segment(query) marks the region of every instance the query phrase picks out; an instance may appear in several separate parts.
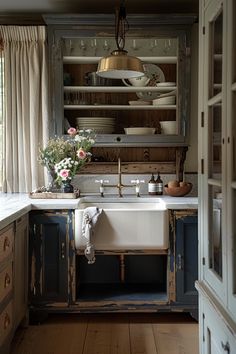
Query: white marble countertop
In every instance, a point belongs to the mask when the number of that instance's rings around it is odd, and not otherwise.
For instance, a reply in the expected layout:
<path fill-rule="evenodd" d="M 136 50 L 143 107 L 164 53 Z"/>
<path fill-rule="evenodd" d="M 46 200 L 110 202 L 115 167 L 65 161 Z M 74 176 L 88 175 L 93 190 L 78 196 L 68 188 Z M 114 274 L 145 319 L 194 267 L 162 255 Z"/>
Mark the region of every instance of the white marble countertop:
<path fill-rule="evenodd" d="M 69 209 L 77 209 L 79 205 L 83 200 L 96 202 L 96 201 L 110 201 L 119 200 L 118 196 L 107 196 L 102 198 L 98 195 L 87 195 L 77 199 L 33 199 L 29 198 L 28 194 L 20 193 L 0 193 L 0 229 L 4 228 L 7 225 L 28 212 L 32 210 Z M 190 197 L 149 196 L 148 195 L 142 196 L 139 198 L 132 196 L 127 195 L 122 198 L 122 202 L 128 202 L 137 200 L 141 202 L 148 202 L 150 201 L 155 202 L 160 198 L 162 203 L 165 204 L 166 209 L 174 209 L 178 210 L 185 209 L 198 209 L 198 198 Z"/>

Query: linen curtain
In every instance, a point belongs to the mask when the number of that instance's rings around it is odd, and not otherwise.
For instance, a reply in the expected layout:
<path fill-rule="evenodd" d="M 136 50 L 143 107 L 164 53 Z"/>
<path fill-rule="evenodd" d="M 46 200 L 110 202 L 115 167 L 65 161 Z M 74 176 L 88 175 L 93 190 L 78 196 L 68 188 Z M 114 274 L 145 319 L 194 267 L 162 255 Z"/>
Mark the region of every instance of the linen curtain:
<path fill-rule="evenodd" d="M 4 110 L 5 150 L 4 164 L 3 187 L 3 192 L 29 192 L 40 186 L 44 185 L 44 175 L 42 166 L 39 165 L 38 158 L 39 146 L 42 146 L 48 140 L 49 124 L 48 73 L 46 31 L 44 26 L 0 26 L 0 36 L 3 42 L 5 87 Z"/>

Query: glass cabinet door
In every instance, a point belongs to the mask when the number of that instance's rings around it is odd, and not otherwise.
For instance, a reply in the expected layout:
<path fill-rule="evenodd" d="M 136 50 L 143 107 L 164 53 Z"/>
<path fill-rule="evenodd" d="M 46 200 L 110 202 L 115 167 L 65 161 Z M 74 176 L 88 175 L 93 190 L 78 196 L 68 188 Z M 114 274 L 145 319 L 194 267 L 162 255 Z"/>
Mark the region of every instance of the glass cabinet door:
<path fill-rule="evenodd" d="M 227 135 L 228 149 L 227 153 L 229 166 L 228 167 L 228 176 L 227 180 L 228 190 L 228 210 L 230 211 L 227 215 L 227 219 L 230 255 L 228 272 L 229 294 L 229 306 L 232 314 L 234 314 L 236 319 L 236 165 L 236 113 L 236 38 L 235 34 L 236 28 L 236 2 L 232 0 L 228 9 L 229 27 L 231 35 L 229 43 L 229 52 L 233 54 L 229 56 L 227 64 L 229 79 L 227 85 L 227 92 L 229 93 L 227 96 L 227 106 L 229 110 L 228 114 L 229 118 L 229 123 L 227 129 Z"/>
<path fill-rule="evenodd" d="M 222 1 L 217 1 L 214 5 L 210 5 L 206 12 L 205 25 L 205 33 L 206 37 L 204 50 L 205 54 L 204 61 L 206 65 L 205 74 L 206 79 L 205 88 L 206 92 L 204 106 L 204 114 L 205 120 L 204 124 L 206 149 L 205 153 L 205 166 L 206 168 L 204 181 L 205 187 L 204 205 L 206 217 L 204 233 L 206 236 L 205 240 L 204 251 L 206 262 L 204 272 L 204 278 L 223 300 L 225 296 L 226 266 L 224 257 L 226 244 L 225 239 L 226 235 L 225 208 L 225 185 L 224 181 L 226 177 L 225 170 L 225 144 L 225 132 L 226 126 L 224 118 L 226 114 L 226 106 L 224 94 L 222 89 L 225 85 L 225 67 L 224 62 L 225 44 L 223 40 L 224 29 L 225 25 L 224 20 L 225 15 Z"/>

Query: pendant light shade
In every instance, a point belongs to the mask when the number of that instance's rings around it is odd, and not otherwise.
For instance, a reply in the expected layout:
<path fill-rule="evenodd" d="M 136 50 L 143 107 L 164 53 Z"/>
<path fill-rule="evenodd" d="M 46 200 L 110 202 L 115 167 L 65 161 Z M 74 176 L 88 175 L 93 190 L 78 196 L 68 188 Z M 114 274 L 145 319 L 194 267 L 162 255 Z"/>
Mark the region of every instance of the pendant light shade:
<path fill-rule="evenodd" d="M 144 75 L 142 62 L 137 57 L 129 56 L 127 55 L 127 51 L 123 50 L 115 50 L 109 56 L 101 58 L 98 65 L 97 73 L 98 75 L 105 78 L 124 79 L 139 77 Z"/>
<path fill-rule="evenodd" d="M 101 58 L 98 65 L 97 71 L 97 75 L 105 78 L 122 79 L 127 79 L 131 78 L 140 77 L 144 75 L 144 71 L 142 63 L 139 58 L 127 55 L 128 54 L 126 50 L 124 50 L 125 42 L 125 34 L 129 27 L 128 22 L 126 18 L 126 12 L 124 4 L 122 0 L 119 10 L 116 14 L 116 20 L 115 37 L 117 46 L 117 50 L 112 51 L 112 52 L 109 56 Z"/>

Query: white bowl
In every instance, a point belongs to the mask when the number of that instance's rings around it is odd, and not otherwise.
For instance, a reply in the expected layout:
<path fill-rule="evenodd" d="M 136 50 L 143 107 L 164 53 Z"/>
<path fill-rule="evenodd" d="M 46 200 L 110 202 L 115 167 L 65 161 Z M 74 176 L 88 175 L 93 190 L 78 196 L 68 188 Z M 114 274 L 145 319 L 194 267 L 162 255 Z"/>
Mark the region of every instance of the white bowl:
<path fill-rule="evenodd" d="M 133 134 L 136 135 L 150 135 L 155 134 L 155 130 L 156 130 L 155 128 L 145 127 L 132 127 L 128 128 L 124 128 L 126 134 L 129 135 Z"/>
<path fill-rule="evenodd" d="M 161 133 L 164 134 L 170 135 L 175 134 L 176 134 L 176 121 L 161 121 L 160 123 L 161 129 Z"/>
<path fill-rule="evenodd" d="M 129 101 L 129 105 L 151 105 L 151 101 L 137 100 L 135 101 Z"/>
<path fill-rule="evenodd" d="M 153 105 L 174 105 L 175 103 L 175 101 L 176 97 L 174 96 L 168 96 L 166 97 L 161 97 L 153 100 Z"/>

